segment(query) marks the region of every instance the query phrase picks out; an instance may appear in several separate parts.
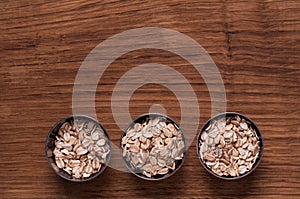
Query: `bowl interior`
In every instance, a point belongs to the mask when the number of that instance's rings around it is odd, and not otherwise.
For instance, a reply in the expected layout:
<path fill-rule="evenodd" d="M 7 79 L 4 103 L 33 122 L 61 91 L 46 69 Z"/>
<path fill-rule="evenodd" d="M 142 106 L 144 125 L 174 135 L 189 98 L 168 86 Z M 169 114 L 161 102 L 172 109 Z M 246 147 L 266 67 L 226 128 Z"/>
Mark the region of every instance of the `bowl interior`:
<path fill-rule="evenodd" d="M 146 114 L 142 115 L 137 118 L 132 122 L 129 125 L 123 133 L 121 139 L 125 136 L 127 131 L 135 125 L 135 123 L 141 123 L 141 124 L 145 122 L 156 118 L 159 117 L 163 118 L 167 124 L 172 123 L 175 127 L 175 128 L 181 132 L 183 139 L 185 147 L 183 155 L 183 158 L 180 160 L 176 160 L 175 163 L 175 169 L 164 175 L 156 175 L 150 178 L 143 175 L 140 170 L 134 170 L 130 165 L 121 154 L 123 161 L 124 161 L 126 166 L 130 172 L 131 172 L 138 177 L 139 177 L 146 180 L 161 180 L 169 177 L 179 170 L 179 169 L 182 165 L 185 159 L 186 153 L 186 144 L 183 131 L 182 131 L 177 123 L 173 120 L 167 116 L 161 114 L 155 113 L 149 113 L 151 114 Z M 122 146 L 122 145 L 120 142 L 120 146 Z M 120 151 L 123 151 L 122 147 L 121 148 L 122 150 Z"/>
<path fill-rule="evenodd" d="M 222 113 L 215 116 L 210 119 L 204 124 L 199 133 L 198 136 L 196 145 L 198 157 L 202 165 L 208 172 L 217 177 L 222 179 L 231 180 L 238 179 L 244 177 L 248 175 L 252 172 L 254 171 L 261 161 L 264 149 L 264 143 L 262 134 L 257 125 L 249 118 L 239 113 L 233 112 L 225 112 L 227 113 Z M 199 142 L 201 138 L 201 134 L 205 131 L 204 130 L 208 128 L 212 121 L 226 117 L 226 118 L 229 117 L 235 116 L 238 115 L 239 117 L 244 119 L 250 123 L 251 127 L 255 130 L 258 137 L 260 141 L 259 146 L 260 147 L 259 154 L 257 158 L 257 159 L 253 165 L 251 170 L 239 176 L 234 177 L 230 176 L 220 176 L 213 172 L 203 161 L 200 156 L 199 147 Z"/>
<path fill-rule="evenodd" d="M 70 175 L 62 169 L 58 168 L 55 162 L 55 157 L 54 159 L 53 151 L 55 147 L 55 143 L 56 137 L 58 134 L 60 127 L 66 122 L 72 122 L 77 119 L 91 121 L 95 123 L 97 125 L 102 128 L 104 133 L 108 139 L 108 143 L 110 148 L 111 149 L 111 145 L 109 137 L 104 127 L 100 124 L 94 119 L 90 117 L 86 116 L 71 116 L 69 117 L 61 120 L 54 125 L 51 129 L 48 135 L 46 142 L 46 157 L 50 166 L 54 171 L 56 173 L 61 177 L 67 180 L 75 182 L 81 182 L 90 180 L 96 177 L 102 173 L 105 169 L 107 166 L 111 156 L 111 150 L 110 151 L 110 152 L 107 157 L 107 160 L 105 164 L 101 166 L 101 168 L 99 172 L 93 174 L 87 178 L 77 179 Z"/>

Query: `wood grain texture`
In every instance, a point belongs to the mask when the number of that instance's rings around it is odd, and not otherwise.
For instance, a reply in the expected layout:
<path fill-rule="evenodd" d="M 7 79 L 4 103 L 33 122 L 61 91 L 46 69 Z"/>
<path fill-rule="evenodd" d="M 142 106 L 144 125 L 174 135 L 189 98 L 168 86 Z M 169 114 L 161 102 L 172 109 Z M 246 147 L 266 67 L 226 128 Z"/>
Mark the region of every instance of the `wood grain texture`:
<path fill-rule="evenodd" d="M 51 0 L 17 0 L 7 1 L 1 0 L 0 5 L 0 111 L 1 148 L 0 153 L 0 198 L 152 198 L 300 198 L 300 124 L 299 120 L 300 108 L 299 104 L 300 96 L 300 2 L 296 0 L 255 0 L 251 1 L 235 0 L 194 0 L 186 1 L 180 0 L 162 1 L 66 0 L 57 1 Z M 44 153 L 45 138 L 50 128 L 59 120 L 72 114 L 72 90 L 77 71 L 85 58 L 93 48 L 108 37 L 126 30 L 145 26 L 153 26 L 173 29 L 186 34 L 201 44 L 211 56 L 220 70 L 225 85 L 227 97 L 227 110 L 239 112 L 248 116 L 258 124 L 265 138 L 265 151 L 263 159 L 257 170 L 244 179 L 229 182 L 217 179 L 206 172 L 197 159 L 195 141 L 189 149 L 183 167 L 172 177 L 159 182 L 149 182 L 141 180 L 129 173 L 120 172 L 109 168 L 98 178 L 86 183 L 76 184 L 64 181 L 54 174 L 47 164 Z M 154 62 L 165 64 L 174 68 L 186 77 L 196 92 L 200 106 L 201 118 L 199 129 L 210 116 L 210 97 L 205 83 L 199 74 L 183 59 L 168 52 L 151 49 L 146 49 L 127 53 L 114 62 L 105 72 L 98 85 L 96 96 L 96 108 L 99 121 L 105 126 L 113 142 L 118 145 L 121 133 L 114 120 L 110 106 L 111 95 L 115 84 L 125 72 L 140 64 Z M 135 92 L 130 101 L 130 111 L 133 118 L 147 111 L 153 103 L 162 104 L 171 118 L 180 121 L 179 103 L 173 93 L 160 85 L 150 84 L 142 87 Z"/>

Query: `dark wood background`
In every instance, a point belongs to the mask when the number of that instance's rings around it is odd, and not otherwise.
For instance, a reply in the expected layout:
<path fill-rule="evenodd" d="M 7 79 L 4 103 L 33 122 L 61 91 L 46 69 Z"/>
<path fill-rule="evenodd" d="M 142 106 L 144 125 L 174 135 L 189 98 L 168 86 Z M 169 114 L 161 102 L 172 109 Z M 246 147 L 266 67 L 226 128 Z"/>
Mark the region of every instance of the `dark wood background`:
<path fill-rule="evenodd" d="M 132 198 L 293 198 L 300 198 L 300 124 L 299 120 L 300 108 L 299 104 L 300 96 L 300 0 L 255 0 L 251 1 L 233 0 L 150 1 L 76 0 L 36 0 L 0 0 L 0 112 L 0 146 L 0 198 L 93 198 L 97 197 Z M 227 110 L 239 112 L 248 116 L 258 124 L 265 138 L 265 153 L 260 166 L 248 177 L 235 181 L 225 181 L 217 179 L 206 172 L 197 159 L 195 141 L 189 149 L 186 161 L 183 166 L 174 176 L 160 182 L 150 182 L 142 180 L 129 173 L 125 173 L 109 168 L 99 177 L 89 182 L 77 184 L 61 180 L 49 167 L 44 154 L 45 139 L 50 128 L 59 120 L 72 114 L 72 90 L 77 71 L 85 58 L 93 48 L 108 37 L 126 30 L 146 26 L 170 28 L 186 34 L 201 44 L 211 56 L 220 70 L 225 85 L 227 97 Z M 96 97 L 96 107 L 98 119 L 107 129 L 113 142 L 118 145 L 121 131 L 115 123 L 110 106 L 111 93 L 117 80 L 127 71 L 140 64 L 155 62 L 165 64 L 174 68 L 187 78 L 196 92 L 199 100 L 201 115 L 199 129 L 210 116 L 210 97 L 204 81 L 189 64 L 181 58 L 170 53 L 159 50 L 148 49 L 135 51 L 123 55 L 108 68 L 99 82 Z M 179 122 L 180 112 L 178 101 L 171 91 L 159 85 L 151 84 L 139 88 L 131 98 L 130 109 L 132 118 L 147 112 L 153 103 L 162 104 L 170 116 Z"/>

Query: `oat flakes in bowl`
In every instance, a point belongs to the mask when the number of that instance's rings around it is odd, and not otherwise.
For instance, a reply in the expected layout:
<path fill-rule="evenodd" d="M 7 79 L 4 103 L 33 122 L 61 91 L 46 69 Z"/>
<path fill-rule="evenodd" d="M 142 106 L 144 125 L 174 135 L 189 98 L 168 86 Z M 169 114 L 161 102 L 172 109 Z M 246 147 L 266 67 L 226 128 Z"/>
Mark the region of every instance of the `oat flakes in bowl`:
<path fill-rule="evenodd" d="M 151 113 L 151 114 L 142 115 L 133 121 L 125 131 L 122 136 L 121 142 L 122 156 L 128 169 L 134 174 L 142 179 L 151 180 L 159 180 L 167 178 L 176 172 L 182 165 L 184 161 L 186 152 L 185 153 L 186 145 L 183 132 L 173 120 L 164 115 Z"/>
<path fill-rule="evenodd" d="M 218 115 L 207 121 L 200 131 L 197 141 L 197 151 L 199 159 L 204 168 L 210 173 L 219 178 L 230 180 L 234 179 L 238 179 L 248 175 L 258 166 L 261 160 L 264 148 L 262 134 L 254 122 L 245 116 L 241 114 L 233 112 L 226 112 Z"/>
<path fill-rule="evenodd" d="M 108 164 L 111 154 L 111 144 L 106 130 L 93 118 L 86 116 L 72 116 L 58 122 L 49 132 L 46 143 L 46 156 L 49 164 L 56 174 L 65 179 L 76 182 L 80 182 L 90 180 L 101 174 L 105 169 Z"/>

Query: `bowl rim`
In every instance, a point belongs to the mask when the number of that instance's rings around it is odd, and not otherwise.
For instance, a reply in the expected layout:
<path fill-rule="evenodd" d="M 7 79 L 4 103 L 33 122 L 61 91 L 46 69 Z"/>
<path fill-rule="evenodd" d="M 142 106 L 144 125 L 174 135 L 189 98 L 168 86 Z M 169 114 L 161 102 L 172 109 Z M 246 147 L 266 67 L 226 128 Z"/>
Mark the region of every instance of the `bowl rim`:
<path fill-rule="evenodd" d="M 180 127 L 172 118 L 166 115 L 159 113 L 146 113 L 137 117 L 130 122 L 122 133 L 120 141 L 120 145 L 121 151 L 120 149 L 120 154 L 125 165 L 130 172 L 136 176 L 142 179 L 150 181 L 156 181 L 163 180 L 170 177 L 176 173 L 183 165 L 186 158 L 187 151 L 188 147 L 186 146 L 186 142 L 183 130 Z M 176 169 L 171 173 L 163 175 L 162 177 L 156 178 L 149 178 L 145 176 L 138 173 L 135 173 L 132 169 L 127 163 L 127 162 L 123 156 L 122 151 L 123 153 L 122 143 L 122 139 L 125 135 L 128 129 L 139 120 L 143 118 L 150 117 L 152 116 L 157 117 L 163 117 L 165 118 L 177 126 L 178 128 L 182 133 L 182 135 L 184 143 L 185 148 L 184 149 L 183 158 L 182 158 L 180 163 Z"/>
<path fill-rule="evenodd" d="M 205 169 L 207 171 L 211 174 L 218 178 L 225 180 L 235 180 L 240 179 L 249 175 L 250 174 L 257 168 L 261 161 L 263 156 L 264 150 L 264 139 L 262 134 L 256 123 L 248 117 L 240 113 L 236 112 L 223 112 L 218 114 L 217 114 L 212 117 L 205 122 L 202 126 L 198 134 L 196 142 L 196 149 L 198 158 L 201 164 Z M 240 116 L 250 122 L 253 128 L 255 129 L 256 133 L 260 140 L 260 150 L 258 158 L 254 164 L 254 167 L 249 171 L 239 176 L 233 177 L 220 176 L 215 173 L 205 165 L 205 164 L 201 158 L 199 150 L 199 141 L 201 137 L 202 131 L 203 133 L 204 128 L 206 128 L 209 123 L 214 120 L 220 118 L 224 116 L 226 117 L 229 116 L 234 116 L 232 115 L 236 115 Z"/>
<path fill-rule="evenodd" d="M 111 158 L 111 154 L 112 150 L 111 141 L 107 132 L 103 125 L 94 118 L 86 115 L 73 115 L 69 116 L 60 120 L 53 125 L 48 133 L 47 138 L 46 136 L 45 151 L 45 155 L 48 163 L 51 169 L 60 177 L 66 180 L 73 182 L 84 182 L 89 181 L 97 177 L 104 172 L 104 171 L 108 165 Z M 89 120 L 94 122 L 99 125 L 102 129 L 104 133 L 107 137 L 108 138 L 108 142 L 110 149 L 110 151 L 107 157 L 106 163 L 104 164 L 102 164 L 100 171 L 96 173 L 91 177 L 81 179 L 69 178 L 66 177 L 58 173 L 53 167 L 50 161 L 50 157 L 49 157 L 47 152 L 48 146 L 48 141 L 50 137 L 50 136 L 54 130 L 56 128 L 64 123 L 69 120 L 73 120 L 76 118 L 81 118 Z"/>

